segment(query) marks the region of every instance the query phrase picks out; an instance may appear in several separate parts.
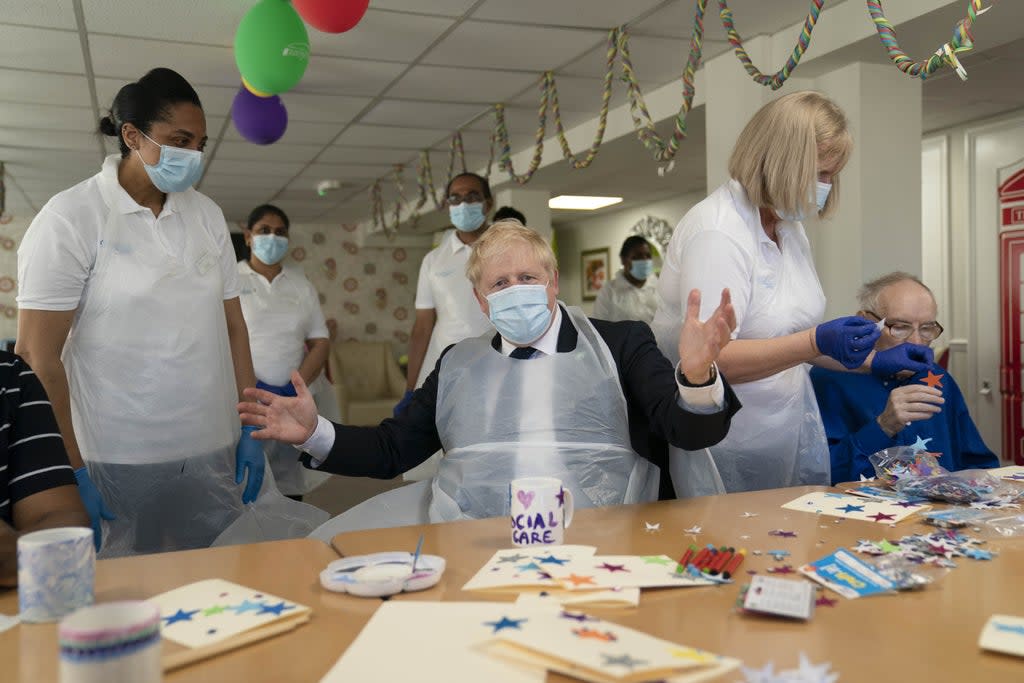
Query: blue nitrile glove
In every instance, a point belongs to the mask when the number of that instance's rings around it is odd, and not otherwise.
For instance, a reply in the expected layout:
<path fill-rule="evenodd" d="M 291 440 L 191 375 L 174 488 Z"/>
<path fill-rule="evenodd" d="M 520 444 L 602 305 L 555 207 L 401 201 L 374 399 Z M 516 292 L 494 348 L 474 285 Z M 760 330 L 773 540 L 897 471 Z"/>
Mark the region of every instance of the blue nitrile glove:
<path fill-rule="evenodd" d="M 393 410 L 393 416 L 397 418 L 408 406 L 411 402 L 414 391 L 406 391 L 401 400 L 396 405 Z"/>
<path fill-rule="evenodd" d="M 888 378 L 900 372 L 907 371 L 914 374 L 923 373 L 930 369 L 934 361 L 933 350 L 929 347 L 905 342 L 898 345 L 876 353 L 871 363 L 871 374 L 883 378 Z"/>
<path fill-rule="evenodd" d="M 84 466 L 74 471 L 80 495 L 91 521 L 91 525 L 94 532 L 94 540 L 96 551 L 99 552 L 102 542 L 101 519 L 111 521 L 116 519 L 115 515 L 109 511 L 104 502 L 100 493 L 90 477 L 87 468 Z"/>
<path fill-rule="evenodd" d="M 238 444 L 236 448 L 236 472 L 235 483 L 240 484 L 247 473 L 246 485 L 242 497 L 242 501 L 245 505 L 256 500 L 263 482 L 264 476 L 265 462 L 262 444 L 251 436 L 258 428 L 254 426 L 243 426 Z"/>
<path fill-rule="evenodd" d="M 256 388 L 270 392 L 283 397 L 295 397 L 297 394 L 293 384 L 289 382 L 285 385 L 279 386 L 271 385 L 258 380 L 256 386 Z"/>
<path fill-rule="evenodd" d="M 847 316 L 819 324 L 815 331 L 816 345 L 821 353 L 834 359 L 849 369 L 855 369 L 863 364 L 880 335 L 880 331 L 875 323 L 856 316 Z"/>

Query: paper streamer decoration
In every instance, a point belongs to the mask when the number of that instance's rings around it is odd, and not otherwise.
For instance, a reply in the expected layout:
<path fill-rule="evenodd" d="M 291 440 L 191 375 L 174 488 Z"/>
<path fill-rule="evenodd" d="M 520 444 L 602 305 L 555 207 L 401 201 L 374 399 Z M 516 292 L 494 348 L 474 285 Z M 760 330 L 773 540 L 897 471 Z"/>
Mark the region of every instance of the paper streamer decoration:
<path fill-rule="evenodd" d="M 234 98 L 231 112 L 233 124 L 238 131 L 247 141 L 260 145 L 272 144 L 281 138 L 287 129 L 288 119 L 287 111 L 281 99 L 276 95 L 264 98 L 256 95 L 245 87 L 241 87 Z"/>
<path fill-rule="evenodd" d="M 732 12 L 727 5 L 726 0 L 718 0 L 720 11 L 720 17 L 730 43 L 733 47 L 736 55 L 755 82 L 775 90 L 780 89 L 785 82 L 796 68 L 805 51 L 809 46 L 813 30 L 816 24 L 825 0 L 812 0 L 812 4 L 803 26 L 798 42 L 786 63 L 779 71 L 770 76 L 762 73 L 753 63 L 742 44 L 742 39 L 735 27 Z"/>
<path fill-rule="evenodd" d="M 348 31 L 355 27 L 362 19 L 368 8 L 369 0 L 293 0 L 293 4 L 296 10 L 306 22 L 318 30 L 328 33 L 340 33 Z"/>
<path fill-rule="evenodd" d="M 255 91 L 269 95 L 279 94 L 293 88 L 301 79 L 309 62 L 310 46 L 307 31 L 301 19 L 287 0 L 261 0 L 246 13 L 239 25 L 235 35 L 234 52 L 237 67 L 248 87 Z"/>

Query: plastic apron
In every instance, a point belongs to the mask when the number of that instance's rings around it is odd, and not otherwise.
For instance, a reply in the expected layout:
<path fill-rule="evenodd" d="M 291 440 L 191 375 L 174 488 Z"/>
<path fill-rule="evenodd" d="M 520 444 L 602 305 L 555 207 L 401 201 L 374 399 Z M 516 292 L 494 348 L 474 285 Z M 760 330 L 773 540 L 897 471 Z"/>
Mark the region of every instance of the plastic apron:
<path fill-rule="evenodd" d="M 242 514 L 241 486 L 234 484 L 234 451 L 239 435 L 239 423 L 233 409 L 237 397 L 223 304 L 223 286 L 217 245 L 204 228 L 185 229 L 182 248 L 173 250 L 159 230 L 132 229 L 113 208 L 100 232 L 96 258 L 63 353 L 70 389 L 72 418 L 81 451 L 93 479 L 117 520 L 102 522 L 104 534 L 103 557 L 207 546 Z M 109 188 L 100 184 L 108 206 L 117 206 Z M 284 498 L 275 492 L 272 475 L 262 488 Z M 187 208 L 188 198 L 178 196 L 179 208 Z M 317 523 L 313 516 L 301 528 Z"/>
<path fill-rule="evenodd" d="M 828 446 L 809 375 L 809 367 L 803 364 L 759 380 L 732 386 L 743 407 L 733 418 L 728 435 L 718 445 L 695 452 L 670 447 L 670 468 L 677 493 L 680 497 L 753 490 L 805 485 L 830 485 L 830 460 Z M 781 261 L 777 271 L 764 262 L 761 243 L 756 244 L 752 298 L 738 338 L 764 339 L 787 335 L 812 327 L 821 321 L 824 312 L 825 298 L 814 268 L 810 246 L 801 225 L 783 222 L 776 230 L 780 239 Z"/>

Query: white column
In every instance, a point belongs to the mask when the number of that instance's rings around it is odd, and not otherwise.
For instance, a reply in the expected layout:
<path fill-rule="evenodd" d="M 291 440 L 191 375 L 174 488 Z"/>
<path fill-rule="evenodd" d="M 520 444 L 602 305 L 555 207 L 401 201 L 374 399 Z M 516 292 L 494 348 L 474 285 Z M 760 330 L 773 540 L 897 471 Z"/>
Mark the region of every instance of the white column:
<path fill-rule="evenodd" d="M 495 209 L 505 206 L 511 206 L 525 215 L 528 226 L 535 230 L 550 242 L 553 235 L 551 219 L 551 213 L 548 203 L 551 193 L 546 189 L 540 189 L 530 186 L 526 188 L 515 186 L 498 189 L 494 195 Z"/>
<path fill-rule="evenodd" d="M 816 267 L 828 301 L 826 318 L 851 314 L 857 310 L 856 291 L 865 281 L 894 270 L 903 270 L 920 276 L 922 259 L 921 224 L 922 92 L 920 80 L 908 77 L 890 65 L 852 63 L 815 78 L 815 87 L 835 101 L 846 113 L 854 140 L 854 151 L 841 176 L 841 198 L 838 213 L 829 221 L 808 220 L 806 226 L 814 248 Z"/>

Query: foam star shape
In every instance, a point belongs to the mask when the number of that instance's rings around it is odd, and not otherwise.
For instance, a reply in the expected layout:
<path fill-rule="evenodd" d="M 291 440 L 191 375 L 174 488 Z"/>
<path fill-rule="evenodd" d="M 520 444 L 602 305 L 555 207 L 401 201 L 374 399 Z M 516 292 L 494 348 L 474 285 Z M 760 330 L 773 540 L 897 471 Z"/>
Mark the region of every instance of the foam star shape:
<path fill-rule="evenodd" d="M 592 576 L 585 575 L 581 576 L 574 573 L 560 580 L 571 582 L 575 586 L 590 584 L 591 585 L 596 585 Z"/>
<path fill-rule="evenodd" d="M 818 606 L 834 607 L 838 603 L 838 599 L 833 599 L 823 595 L 817 598 L 815 603 L 817 607 Z"/>
<path fill-rule="evenodd" d="M 702 527 L 696 525 L 686 529 L 685 529 L 683 533 L 690 534 L 700 534 L 702 531 Z"/>
<path fill-rule="evenodd" d="M 210 616 L 222 613 L 228 609 L 228 606 L 215 605 L 208 608 L 202 610 L 202 616 Z"/>
<path fill-rule="evenodd" d="M 855 552 L 863 554 L 876 555 L 884 554 L 884 552 L 877 543 L 865 540 L 860 540 L 854 550 Z"/>
<path fill-rule="evenodd" d="M 780 672 L 780 674 L 790 674 L 785 680 L 790 680 L 799 681 L 803 683 L 835 683 L 839 678 L 839 673 L 830 673 L 831 664 L 827 662 L 813 666 L 802 652 L 799 654 L 800 659 L 799 668 L 788 672 Z"/>
<path fill-rule="evenodd" d="M 604 569 L 612 573 L 619 571 L 623 572 L 627 572 L 631 570 L 626 569 L 624 564 L 620 564 L 616 565 L 605 562 L 600 565 L 596 566 L 596 568 Z"/>
<path fill-rule="evenodd" d="M 1024 625 L 1009 624 L 1005 624 L 994 621 L 993 626 L 996 630 L 1003 632 L 1013 633 L 1024 636 Z"/>
<path fill-rule="evenodd" d="M 646 556 L 641 558 L 644 562 L 646 564 L 669 565 L 676 564 L 674 560 L 664 556 Z"/>
<path fill-rule="evenodd" d="M 928 370 L 926 377 L 921 379 L 920 382 L 925 384 L 932 388 L 943 388 L 941 381 L 945 374 L 935 374 L 930 370 Z"/>
<path fill-rule="evenodd" d="M 777 574 L 790 574 L 795 573 L 791 565 L 786 564 L 778 567 L 772 567 L 768 569 L 768 573 Z"/>
<path fill-rule="evenodd" d="M 521 629 L 520 625 L 529 619 L 511 619 L 503 615 L 500 620 L 489 622 L 485 622 L 484 625 L 492 627 L 492 634 L 499 632 L 505 629 Z"/>
<path fill-rule="evenodd" d="M 519 554 L 513 554 L 515 555 L 510 555 L 499 558 L 498 563 L 516 563 L 528 558 L 528 556 Z"/>
<path fill-rule="evenodd" d="M 263 607 L 263 603 L 252 602 L 247 599 L 237 606 L 230 608 L 235 610 L 236 614 L 241 614 L 247 611 L 259 611 Z"/>
<path fill-rule="evenodd" d="M 572 612 L 564 610 L 560 613 L 560 617 L 566 619 L 574 620 L 578 622 L 595 621 L 598 619 L 589 616 L 581 612 Z"/>
<path fill-rule="evenodd" d="M 915 443 L 910 446 L 915 452 L 922 451 L 927 451 L 927 445 L 933 438 L 922 439 L 921 435 L 917 435 Z"/>
<path fill-rule="evenodd" d="M 784 530 L 777 529 L 768 532 L 768 534 L 777 537 L 794 538 L 798 535 L 796 532 Z"/>
<path fill-rule="evenodd" d="M 977 560 L 992 560 L 992 553 L 989 551 L 971 547 L 966 549 L 963 553 L 968 557 Z"/>
<path fill-rule="evenodd" d="M 901 501 L 893 503 L 894 505 L 905 508 L 916 507 L 920 504 L 906 501 Z"/>
<path fill-rule="evenodd" d="M 606 654 L 602 654 L 603 661 L 601 667 L 622 666 L 632 671 L 636 667 L 646 664 L 647 660 L 636 659 L 627 654 L 620 655 L 615 657 Z"/>
<path fill-rule="evenodd" d="M 836 510 L 848 513 L 855 512 L 864 512 L 864 505 L 858 505 L 848 504 L 844 506 L 836 508 Z"/>
<path fill-rule="evenodd" d="M 660 531 L 660 523 L 655 523 L 645 522 L 645 531 L 648 533 L 655 533 Z"/>
<path fill-rule="evenodd" d="M 882 513 L 878 512 L 873 515 L 867 515 L 868 518 L 873 520 L 877 522 L 887 521 L 891 521 L 895 519 L 895 515 Z"/>
<path fill-rule="evenodd" d="M 742 672 L 746 679 L 746 683 L 778 683 L 778 679 L 774 670 L 774 663 L 770 662 L 760 669 L 755 669 L 746 667 L 742 667 Z"/>
<path fill-rule="evenodd" d="M 176 613 L 172 615 L 163 618 L 166 622 L 166 626 L 182 621 L 191 621 L 193 616 L 201 611 L 199 609 L 186 611 L 178 609 Z"/>
<path fill-rule="evenodd" d="M 757 517 L 759 513 L 743 512 L 740 517 L 747 518 Z"/>
<path fill-rule="evenodd" d="M 283 601 L 275 605 L 263 605 L 258 613 L 259 614 L 272 614 L 280 616 L 282 612 L 295 608 L 295 605 L 287 605 Z"/>
<path fill-rule="evenodd" d="M 571 633 L 582 639 L 591 639 L 606 642 L 613 642 L 617 641 L 617 637 L 610 631 L 601 632 L 587 627 L 580 627 L 582 628 L 573 629 Z"/>

